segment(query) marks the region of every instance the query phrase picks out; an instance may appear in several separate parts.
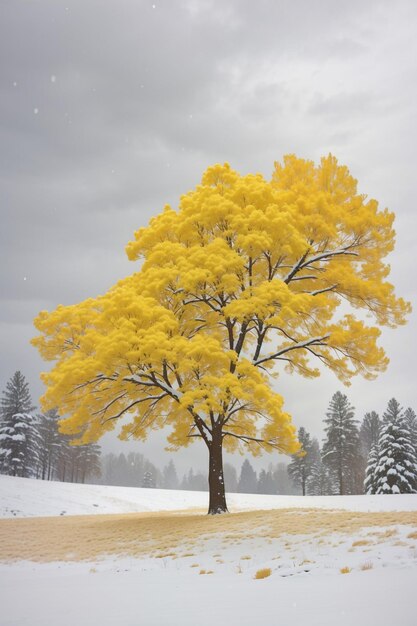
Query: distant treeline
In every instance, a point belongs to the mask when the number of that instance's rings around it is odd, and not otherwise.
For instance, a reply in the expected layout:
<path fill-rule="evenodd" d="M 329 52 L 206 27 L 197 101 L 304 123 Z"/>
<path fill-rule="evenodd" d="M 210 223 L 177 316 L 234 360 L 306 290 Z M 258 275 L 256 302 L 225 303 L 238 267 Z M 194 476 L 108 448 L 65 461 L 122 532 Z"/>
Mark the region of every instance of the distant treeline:
<path fill-rule="evenodd" d="M 233 465 L 226 463 L 224 467 L 226 491 L 243 493 L 320 495 L 378 493 L 417 493 L 417 420 L 415 412 L 410 408 L 403 410 L 394 398 L 390 400 L 382 418 L 374 411 L 366 413 L 360 425 L 346 396 L 337 391 L 332 398 L 325 419 L 325 437 L 321 445 L 303 427 L 299 428 L 298 437 L 302 445 L 301 453 L 293 456 L 288 467 L 283 463 L 271 464 L 257 474 L 249 460 L 244 459 L 239 474 Z M 208 491 L 207 474 L 191 469 L 183 476 L 179 477 L 173 459 L 161 469 L 139 453 L 101 454 L 100 446 L 96 444 L 78 446 L 70 445 L 71 437 L 58 432 L 58 412 L 36 413 L 25 377 L 18 371 L 13 375 L 2 394 L 0 406 L 0 473 L 16 476 L 72 482 L 84 482 L 123 486 Z"/>
<path fill-rule="evenodd" d="M 101 461 L 102 469 L 100 484 L 137 487 L 149 487 L 167 489 L 178 489 L 204 491 L 208 491 L 208 480 L 207 475 L 199 471 L 195 472 L 192 468 L 180 479 L 174 461 L 170 460 L 161 470 L 141 454 L 131 452 L 126 455 L 122 453 L 118 455 L 111 453 L 102 455 Z M 262 470 L 258 475 L 249 461 L 244 459 L 239 475 L 233 465 L 225 462 L 224 469 L 225 486 L 228 492 L 276 494 L 295 494 L 300 493 L 300 489 L 294 484 L 287 472 L 287 467 L 283 462 L 276 465 L 270 464 L 268 470 Z"/>

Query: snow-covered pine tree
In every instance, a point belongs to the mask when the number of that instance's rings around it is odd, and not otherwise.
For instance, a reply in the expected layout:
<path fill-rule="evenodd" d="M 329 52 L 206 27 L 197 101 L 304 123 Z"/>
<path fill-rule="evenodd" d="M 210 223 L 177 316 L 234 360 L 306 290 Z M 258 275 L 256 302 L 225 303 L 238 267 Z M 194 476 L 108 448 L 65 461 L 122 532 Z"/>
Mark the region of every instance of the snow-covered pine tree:
<path fill-rule="evenodd" d="M 142 487 L 147 488 L 155 488 L 155 485 L 153 476 L 151 472 L 147 470 L 144 474 L 142 482 Z"/>
<path fill-rule="evenodd" d="M 342 495 L 355 493 L 357 480 L 355 475 L 360 458 L 359 449 L 359 436 L 357 422 L 354 418 L 354 410 L 348 400 L 347 396 L 338 391 L 333 395 L 324 421 L 327 425 L 325 431 L 327 436 L 323 444 L 322 457 L 323 461 L 335 475 L 339 494 Z"/>
<path fill-rule="evenodd" d="M 388 403 L 386 411 L 382 414 L 382 425 L 389 423 L 396 422 L 400 418 L 404 417 L 403 413 L 404 413 L 402 408 L 398 402 L 395 398 L 391 398 Z"/>
<path fill-rule="evenodd" d="M 365 494 L 376 494 L 376 474 L 375 474 L 378 461 L 379 451 L 378 443 L 374 443 L 369 452 L 366 470 L 364 484 L 364 490 Z"/>
<path fill-rule="evenodd" d="M 312 442 L 310 434 L 306 431 L 304 427 L 300 427 L 298 433 L 298 438 L 302 446 L 303 457 L 299 454 L 292 456 L 292 460 L 288 466 L 288 473 L 295 484 L 300 486 L 302 491 L 302 495 L 306 495 L 306 487 L 308 479 L 311 473 L 312 464 L 313 460 L 311 456 L 311 444 Z"/>
<path fill-rule="evenodd" d="M 39 445 L 36 420 L 32 414 L 35 408 L 30 395 L 29 386 L 25 378 L 18 370 L 7 383 L 0 402 L 0 473 L 24 477 L 36 476 L 39 469 Z"/>
<path fill-rule="evenodd" d="M 392 398 L 389 402 L 387 409 L 383 416 L 384 421 L 379 438 L 379 451 L 377 463 L 375 469 L 375 493 L 382 494 L 417 493 L 417 466 L 415 460 L 415 451 L 411 441 L 410 433 L 402 409 L 396 399 Z"/>
<path fill-rule="evenodd" d="M 417 418 L 416 414 L 412 408 L 408 407 L 404 413 L 404 417 L 410 433 L 411 444 L 413 445 L 415 452 L 415 459 L 417 463 Z"/>
<path fill-rule="evenodd" d="M 336 492 L 334 479 L 331 472 L 327 466 L 325 466 L 322 460 L 318 439 L 312 439 L 310 450 L 310 455 L 312 459 L 311 472 L 307 482 L 307 491 L 308 495 L 316 495 L 320 496 L 325 495 L 332 495 Z"/>

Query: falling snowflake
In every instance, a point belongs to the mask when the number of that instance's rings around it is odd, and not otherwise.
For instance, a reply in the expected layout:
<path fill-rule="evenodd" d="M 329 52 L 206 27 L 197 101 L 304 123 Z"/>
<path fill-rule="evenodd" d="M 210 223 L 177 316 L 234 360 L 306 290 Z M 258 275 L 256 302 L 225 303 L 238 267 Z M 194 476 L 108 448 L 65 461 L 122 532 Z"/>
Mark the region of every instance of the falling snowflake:
<path fill-rule="evenodd" d="M 17 82 L 15 82 L 17 81 L 13 82 L 13 86 L 16 87 L 17 86 Z"/>
<path fill-rule="evenodd" d="M 33 112 L 36 116 L 39 112 L 39 109 L 38 108 L 34 108 L 33 111 Z"/>
<path fill-rule="evenodd" d="M 55 75 L 51 75 L 50 80 L 53 84 L 54 83 L 56 82 L 56 77 Z"/>

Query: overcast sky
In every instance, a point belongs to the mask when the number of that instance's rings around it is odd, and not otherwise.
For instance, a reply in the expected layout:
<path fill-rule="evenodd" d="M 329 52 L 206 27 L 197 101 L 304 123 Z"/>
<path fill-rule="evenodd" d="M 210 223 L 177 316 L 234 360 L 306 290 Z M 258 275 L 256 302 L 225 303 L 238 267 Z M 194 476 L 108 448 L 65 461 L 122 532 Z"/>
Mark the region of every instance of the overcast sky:
<path fill-rule="evenodd" d="M 104 293 L 116 280 L 136 270 L 123 251 L 131 236 L 168 202 L 176 207 L 180 195 L 195 187 L 207 165 L 227 161 L 241 173 L 260 172 L 269 178 L 275 162 L 288 153 L 317 160 L 331 150 L 359 181 L 359 189 L 396 213 L 397 247 L 390 260 L 397 293 L 416 303 L 416 128 L 417 5 L 416 1 L 272 0 L 264 1 L 96 0 L 0 0 L 0 389 L 18 368 L 28 378 L 35 403 L 43 390 L 38 376 L 45 366 L 28 340 L 36 333 L 31 322 L 39 311 Z M 357 379 L 345 390 L 330 371 L 314 381 L 282 375 L 276 383 L 297 426 L 304 425 L 315 435 L 322 437 L 322 420 L 332 394 L 342 388 L 356 408 L 358 419 L 368 410 L 383 411 L 391 396 L 417 410 L 415 364 L 417 327 L 414 313 L 406 327 L 383 333 L 382 342 L 391 360 L 388 371 L 372 383 Z M 138 450 L 160 465 L 170 458 L 160 434 L 145 443 L 125 444 L 112 437 L 104 439 L 105 450 Z M 173 456 L 180 473 L 189 467 L 206 468 L 206 448 L 199 442 Z M 258 468 L 284 458 L 268 455 L 255 463 Z"/>

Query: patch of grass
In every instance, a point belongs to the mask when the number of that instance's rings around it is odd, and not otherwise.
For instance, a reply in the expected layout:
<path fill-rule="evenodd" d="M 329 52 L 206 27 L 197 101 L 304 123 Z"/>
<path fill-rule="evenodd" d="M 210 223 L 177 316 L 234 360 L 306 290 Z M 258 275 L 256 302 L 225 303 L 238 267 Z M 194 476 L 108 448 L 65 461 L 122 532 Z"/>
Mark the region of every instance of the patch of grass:
<path fill-rule="evenodd" d="M 346 566 L 340 569 L 340 571 L 341 574 L 347 574 L 351 572 L 351 568 L 350 568 Z"/>
<path fill-rule="evenodd" d="M 365 546 L 370 544 L 370 542 L 366 540 L 357 540 L 352 543 L 352 547 Z"/>
<path fill-rule="evenodd" d="M 373 569 L 373 564 L 371 561 L 367 561 L 361 565 L 360 568 L 362 571 L 366 571 L 372 569 Z"/>
<path fill-rule="evenodd" d="M 242 560 L 249 560 L 253 558 L 249 555 L 244 555 L 246 556 L 242 556 L 241 559 Z"/>
<path fill-rule="evenodd" d="M 159 559 L 163 558 L 172 557 L 176 556 L 176 553 L 172 552 L 167 552 L 169 553 L 162 553 L 156 554 L 154 558 Z"/>
<path fill-rule="evenodd" d="M 264 569 L 259 569 L 255 574 L 254 579 L 263 579 L 270 576 L 272 572 L 271 573 L 271 568 L 262 568 Z"/>
<path fill-rule="evenodd" d="M 39 562 L 68 561 L 94 561 L 104 556 L 118 558 L 148 558 L 151 554 L 154 558 L 175 557 L 181 554 L 198 554 L 203 541 L 228 536 L 228 544 L 247 540 L 249 533 L 256 538 L 267 537 L 282 538 L 288 549 L 294 550 L 294 539 L 306 535 L 315 536 L 315 545 L 325 544 L 327 535 L 343 527 L 343 534 L 355 538 L 360 531 L 371 532 L 374 540 L 382 542 L 399 533 L 395 525 L 411 526 L 408 539 L 417 539 L 417 511 L 391 513 L 354 513 L 347 511 L 304 509 L 302 516 L 299 510 L 285 509 L 278 511 L 248 511 L 213 517 L 194 511 L 180 514 L 176 512 L 136 513 L 116 515 L 64 516 L 46 518 L 0 519 L 0 561 L 6 562 L 23 560 Z"/>
<path fill-rule="evenodd" d="M 396 528 L 392 528 L 390 529 L 386 529 L 385 531 L 377 533 L 377 536 L 381 539 L 385 539 L 390 538 L 398 534 L 398 530 Z"/>

